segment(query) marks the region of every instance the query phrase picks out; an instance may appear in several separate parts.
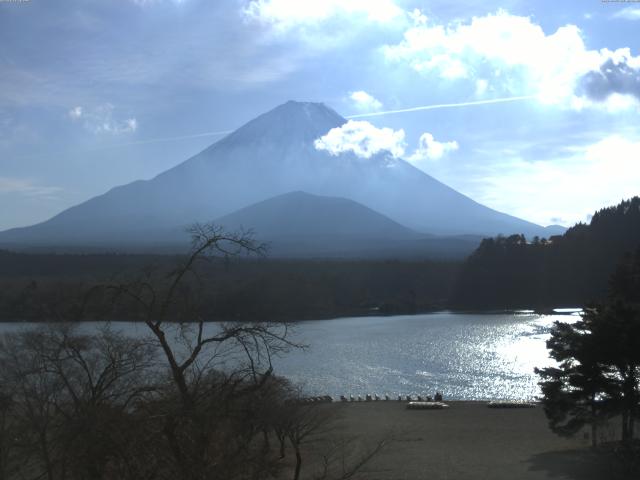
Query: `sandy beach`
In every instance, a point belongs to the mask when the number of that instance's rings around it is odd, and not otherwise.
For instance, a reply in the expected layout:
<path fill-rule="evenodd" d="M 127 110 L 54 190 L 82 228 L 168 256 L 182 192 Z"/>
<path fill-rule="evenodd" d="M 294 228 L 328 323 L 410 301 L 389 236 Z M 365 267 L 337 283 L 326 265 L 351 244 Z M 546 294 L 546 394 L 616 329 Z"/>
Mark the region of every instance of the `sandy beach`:
<path fill-rule="evenodd" d="M 583 433 L 571 439 L 559 437 L 549 430 L 542 407 L 523 409 L 490 409 L 485 402 L 447 402 L 450 407 L 444 410 L 406 410 L 406 402 L 390 401 L 332 404 L 327 407 L 338 410 L 337 430 L 342 435 L 354 435 L 373 443 L 382 438 L 393 436 L 394 440 L 368 463 L 354 478 L 372 480 L 446 480 L 487 479 L 491 480 L 536 479 L 572 479 L 633 478 L 621 471 L 609 457 L 594 454 L 589 447 L 591 439 Z M 614 436 L 613 426 L 602 432 Z"/>

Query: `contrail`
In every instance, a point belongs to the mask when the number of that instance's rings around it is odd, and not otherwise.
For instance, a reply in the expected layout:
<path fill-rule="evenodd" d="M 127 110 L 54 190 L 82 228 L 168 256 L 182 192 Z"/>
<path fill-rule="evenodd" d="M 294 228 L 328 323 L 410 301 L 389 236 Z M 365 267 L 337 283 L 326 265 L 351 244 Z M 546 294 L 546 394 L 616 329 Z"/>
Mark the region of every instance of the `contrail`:
<path fill-rule="evenodd" d="M 471 106 L 492 104 L 528 100 L 537 98 L 536 96 L 531 95 L 527 96 L 518 96 L 502 98 L 466 102 L 430 105 L 409 108 L 368 113 L 358 114 L 346 116 L 347 119 L 379 116 L 390 114 L 403 113 L 419 111 L 449 108 L 453 108 Z"/>
<path fill-rule="evenodd" d="M 229 134 L 233 130 L 226 130 L 228 131 L 207 132 L 180 136 L 149 139 L 116 144 L 100 146 L 93 149 L 94 150 L 123 147 L 153 143 L 175 141 L 179 140 L 188 139 L 211 136 L 217 136 Z"/>
<path fill-rule="evenodd" d="M 366 117 L 379 116 L 390 114 L 439 109 L 502 103 L 527 100 L 533 99 L 538 97 L 531 95 L 526 96 L 519 96 L 457 103 L 439 104 L 414 107 L 409 108 L 351 115 L 344 117 L 349 119 Z M 210 136 L 225 135 L 233 132 L 231 129 L 226 131 L 209 132 L 172 137 L 157 138 L 103 146 L 95 149 L 114 148 L 152 143 L 173 141 Z"/>

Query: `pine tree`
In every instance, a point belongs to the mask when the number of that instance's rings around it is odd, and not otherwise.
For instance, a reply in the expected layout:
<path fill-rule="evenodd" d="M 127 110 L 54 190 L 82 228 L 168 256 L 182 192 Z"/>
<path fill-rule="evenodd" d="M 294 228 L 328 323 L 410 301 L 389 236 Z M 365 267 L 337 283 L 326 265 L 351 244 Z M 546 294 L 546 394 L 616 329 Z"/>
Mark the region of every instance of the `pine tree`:
<path fill-rule="evenodd" d="M 635 419 L 640 417 L 640 305 L 637 300 L 637 288 L 640 271 L 640 251 L 634 258 L 629 256 L 612 277 L 609 297 L 606 303 L 586 309 L 580 321 L 573 323 L 555 322 L 547 345 L 551 355 L 560 365 L 536 370 L 541 378 L 540 384 L 543 394 L 543 404 L 551 429 L 558 434 L 572 435 L 589 423 L 592 430 L 592 445 L 596 445 L 596 429 L 599 422 L 606 418 L 619 415 L 622 421 L 622 442 L 629 443 L 634 437 Z"/>
<path fill-rule="evenodd" d="M 551 356 L 559 363 L 559 367 L 551 367 L 535 370 L 541 378 L 540 384 L 543 394 L 543 405 L 552 431 L 562 436 L 572 436 L 588 424 L 591 428 L 592 445 L 596 447 L 597 437 L 597 425 L 607 416 L 608 390 L 605 372 L 599 360 L 600 348 L 590 329 L 590 323 L 584 320 L 571 324 L 557 321 L 553 326 L 550 339 L 547 343 Z"/>

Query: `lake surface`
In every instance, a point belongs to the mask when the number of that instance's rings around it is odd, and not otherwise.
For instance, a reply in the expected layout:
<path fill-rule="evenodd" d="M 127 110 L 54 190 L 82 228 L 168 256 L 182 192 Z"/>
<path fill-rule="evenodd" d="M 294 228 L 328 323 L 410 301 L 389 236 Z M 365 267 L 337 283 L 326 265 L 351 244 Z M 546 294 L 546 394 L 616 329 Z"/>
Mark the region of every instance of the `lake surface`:
<path fill-rule="evenodd" d="M 308 391 L 320 394 L 343 395 L 389 394 L 395 397 L 399 394 L 432 394 L 437 390 L 443 392 L 446 399 L 491 400 L 495 399 L 526 400 L 533 399 L 540 394 L 533 368 L 553 365 L 553 360 L 549 359 L 545 343 L 549 336 L 549 330 L 555 320 L 573 321 L 577 316 L 557 315 L 539 315 L 527 312 L 488 314 L 467 314 L 443 312 L 420 315 L 381 317 L 343 318 L 332 320 L 301 322 L 297 328 L 296 337 L 310 345 L 306 352 L 294 352 L 275 362 L 277 372 L 305 385 Z"/>
<path fill-rule="evenodd" d="M 549 329 L 555 320 L 570 321 L 577 319 L 577 315 L 539 315 L 531 312 L 489 313 L 480 314 L 443 312 L 404 316 L 341 318 L 330 320 L 306 321 L 297 323 L 293 335 L 295 341 L 309 345 L 307 349 L 294 351 L 274 360 L 275 372 L 301 384 L 309 394 L 349 395 L 388 394 L 393 398 L 399 395 L 433 395 L 436 390 L 443 392 L 445 399 L 476 400 L 532 400 L 540 394 L 533 368 L 551 365 L 553 361 L 548 358 L 545 342 L 549 337 Z M 146 333 L 144 325 L 124 322 L 112 324 L 116 328 L 137 336 Z M 25 324 L 0 324 L 0 332 L 14 331 L 18 328 L 25 328 Z M 97 324 L 86 324 L 85 329 L 91 330 Z"/>

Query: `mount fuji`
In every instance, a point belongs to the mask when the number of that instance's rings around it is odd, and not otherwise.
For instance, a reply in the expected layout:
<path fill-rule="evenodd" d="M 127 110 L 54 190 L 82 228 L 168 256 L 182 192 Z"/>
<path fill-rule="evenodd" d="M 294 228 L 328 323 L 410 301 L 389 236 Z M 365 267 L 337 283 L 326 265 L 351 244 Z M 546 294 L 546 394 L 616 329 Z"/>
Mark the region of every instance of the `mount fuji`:
<path fill-rule="evenodd" d="M 40 224 L 0 232 L 0 244 L 27 247 L 139 247 L 176 244 L 186 241 L 184 228 L 193 223 L 219 220 L 223 224 L 255 229 L 258 237 L 273 238 L 279 227 L 291 238 L 317 235 L 321 219 L 334 218 L 334 222 L 323 222 L 323 236 L 341 235 L 346 223 L 350 223 L 351 233 L 362 240 L 376 232 L 393 232 L 392 239 L 438 236 L 482 236 L 519 233 L 544 236 L 557 232 L 483 206 L 388 152 L 380 152 L 364 160 L 350 152 L 335 155 L 316 149 L 314 141 L 332 129 L 343 125 L 347 120 L 323 104 L 290 101 L 256 118 L 191 158 L 149 180 L 141 180 L 120 186 L 68 209 Z M 286 203 L 297 204 L 302 198 L 307 202 L 306 209 L 293 215 Z M 275 197 L 281 198 L 251 210 L 246 209 Z M 339 216 L 334 213 L 347 206 L 351 214 Z M 309 197 L 287 194 L 304 191 Z M 354 220 L 359 212 L 362 217 L 356 227 Z M 332 197 L 335 201 L 321 201 L 320 197 Z M 264 221 L 272 218 L 273 229 Z"/>

